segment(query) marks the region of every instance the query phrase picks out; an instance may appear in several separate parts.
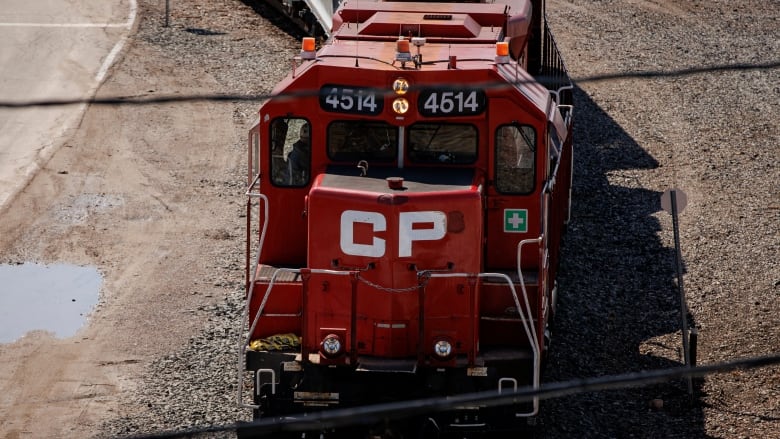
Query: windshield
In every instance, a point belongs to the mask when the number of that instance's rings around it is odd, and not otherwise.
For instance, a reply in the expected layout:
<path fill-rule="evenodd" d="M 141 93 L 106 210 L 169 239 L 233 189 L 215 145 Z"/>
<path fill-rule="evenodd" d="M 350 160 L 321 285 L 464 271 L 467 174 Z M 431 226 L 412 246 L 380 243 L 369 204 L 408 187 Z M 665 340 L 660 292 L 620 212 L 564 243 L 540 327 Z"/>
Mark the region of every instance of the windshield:
<path fill-rule="evenodd" d="M 477 158 L 478 142 L 477 129 L 473 125 L 461 124 L 422 123 L 413 125 L 409 129 L 409 160 L 418 163 L 445 163 L 462 164 L 475 162 Z"/>
<path fill-rule="evenodd" d="M 328 141 L 327 145 L 329 159 L 336 161 L 353 161 L 366 160 L 374 162 L 391 162 L 397 157 L 398 139 L 398 128 L 384 122 L 374 121 L 335 121 L 328 126 Z"/>
<path fill-rule="evenodd" d="M 381 121 L 334 121 L 327 128 L 327 153 L 329 158 L 334 161 L 356 162 L 362 160 L 373 162 L 393 162 L 398 157 L 399 128 Z M 438 163 L 443 164 L 468 164 L 476 162 L 478 154 L 478 131 L 474 125 L 446 123 L 417 123 L 407 129 L 407 157 L 410 162 L 424 164 Z"/>

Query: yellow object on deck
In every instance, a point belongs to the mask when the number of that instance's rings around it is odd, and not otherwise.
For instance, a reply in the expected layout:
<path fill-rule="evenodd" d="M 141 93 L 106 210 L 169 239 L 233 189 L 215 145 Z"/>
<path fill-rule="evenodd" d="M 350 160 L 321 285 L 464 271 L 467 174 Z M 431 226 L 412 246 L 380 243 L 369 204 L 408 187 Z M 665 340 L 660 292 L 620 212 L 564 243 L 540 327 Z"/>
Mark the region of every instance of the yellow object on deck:
<path fill-rule="evenodd" d="M 285 334 L 277 334 L 266 338 L 253 340 L 249 344 L 249 349 L 256 351 L 278 351 L 294 349 L 300 347 L 300 337 L 293 333 L 289 333 Z"/>

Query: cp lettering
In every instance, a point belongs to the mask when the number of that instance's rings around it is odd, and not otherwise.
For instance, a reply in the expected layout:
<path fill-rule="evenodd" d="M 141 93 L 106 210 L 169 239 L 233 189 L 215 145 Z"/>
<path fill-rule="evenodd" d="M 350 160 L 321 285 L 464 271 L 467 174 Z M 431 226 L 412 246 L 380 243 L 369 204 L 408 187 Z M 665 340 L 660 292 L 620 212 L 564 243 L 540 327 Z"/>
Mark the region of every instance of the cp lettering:
<path fill-rule="evenodd" d="M 343 253 L 356 256 L 381 257 L 385 255 L 387 241 L 376 234 L 387 231 L 387 220 L 382 213 L 352 210 L 347 210 L 342 213 L 340 224 L 340 248 Z M 400 212 L 398 220 L 398 257 L 412 257 L 412 246 L 415 241 L 430 241 L 442 239 L 446 234 L 447 225 L 445 213 L 438 211 L 422 211 L 418 212 Z M 374 235 L 370 244 L 362 244 L 354 242 L 354 223 L 362 223 L 369 224 Z"/>

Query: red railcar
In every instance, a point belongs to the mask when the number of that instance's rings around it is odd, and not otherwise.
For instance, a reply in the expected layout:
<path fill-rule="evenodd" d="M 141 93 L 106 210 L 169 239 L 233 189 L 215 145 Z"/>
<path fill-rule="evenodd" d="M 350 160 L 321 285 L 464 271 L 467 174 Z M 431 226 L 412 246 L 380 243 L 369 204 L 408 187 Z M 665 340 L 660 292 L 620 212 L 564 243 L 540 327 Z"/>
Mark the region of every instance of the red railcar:
<path fill-rule="evenodd" d="M 239 403 L 253 407 L 256 417 L 296 416 L 313 411 L 538 385 L 555 303 L 560 238 L 569 213 L 572 170 L 572 86 L 545 21 L 543 0 L 508 0 L 504 3 L 443 3 L 363 1 L 344 1 L 334 15 L 331 38 L 317 51 L 307 38 L 291 72 L 274 90 L 275 97 L 263 103 L 249 135 L 247 226 L 247 300 L 240 365 Z M 537 402 L 497 408 L 475 405 L 424 417 L 427 431 L 464 433 L 518 428 L 538 413 Z M 252 372 L 253 400 L 242 394 L 244 380 Z"/>

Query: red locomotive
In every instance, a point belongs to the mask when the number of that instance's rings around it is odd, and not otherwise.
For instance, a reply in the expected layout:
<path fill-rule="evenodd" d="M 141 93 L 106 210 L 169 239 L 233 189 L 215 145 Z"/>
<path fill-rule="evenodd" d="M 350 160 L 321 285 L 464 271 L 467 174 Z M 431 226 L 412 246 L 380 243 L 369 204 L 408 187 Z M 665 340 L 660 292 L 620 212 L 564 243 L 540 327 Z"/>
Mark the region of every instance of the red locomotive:
<path fill-rule="evenodd" d="M 438 3 L 347 0 L 335 11 L 330 39 L 317 51 L 308 37 L 291 73 L 274 89 L 274 96 L 260 106 L 258 122 L 249 130 L 247 228 L 247 308 L 242 329 L 247 336 L 241 347 L 239 401 L 254 408 L 255 417 L 293 417 L 314 411 L 539 385 L 542 359 L 549 343 L 549 323 L 554 312 L 560 239 L 569 214 L 572 167 L 572 85 L 545 20 L 543 0 L 508 0 L 492 3 Z M 538 402 L 498 408 L 471 406 L 424 417 L 420 428 L 440 435 L 521 428 L 538 413 Z M 252 404 L 240 393 L 251 371 L 253 387 Z"/>

